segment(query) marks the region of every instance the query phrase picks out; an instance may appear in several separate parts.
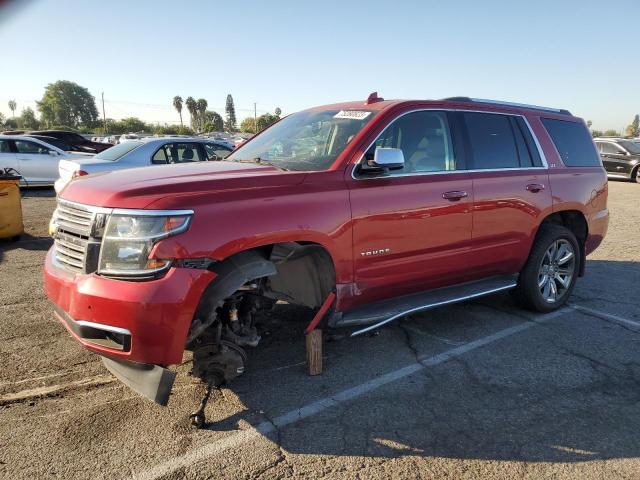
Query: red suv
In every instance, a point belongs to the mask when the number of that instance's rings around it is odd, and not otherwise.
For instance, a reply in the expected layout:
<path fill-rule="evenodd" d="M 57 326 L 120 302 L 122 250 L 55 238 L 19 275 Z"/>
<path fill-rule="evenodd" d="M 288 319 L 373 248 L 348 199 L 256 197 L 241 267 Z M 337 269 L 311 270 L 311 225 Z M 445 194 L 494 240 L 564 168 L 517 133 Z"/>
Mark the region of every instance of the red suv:
<path fill-rule="evenodd" d="M 584 121 L 563 110 L 459 97 L 433 101 L 385 101 L 373 94 L 365 101 L 323 106 L 292 114 L 251 139 L 223 161 L 184 164 L 131 170 L 77 178 L 61 192 L 51 226 L 56 241 L 47 256 L 44 274 L 46 293 L 54 303 L 56 315 L 80 344 L 102 356 L 107 367 L 130 386 L 161 404 L 166 404 L 175 374 L 167 367 L 181 362 L 185 348 L 193 351 L 195 374 L 209 381 L 223 382 L 243 373 L 246 361 L 245 346 L 255 347 L 260 339 L 255 316 L 278 300 L 316 308 L 336 298 L 324 320 L 330 328 L 347 328 L 354 335 L 377 328 L 408 313 L 512 289 L 526 308 L 546 313 L 564 304 L 585 268 L 585 257 L 601 243 L 608 226 L 607 177 Z"/>

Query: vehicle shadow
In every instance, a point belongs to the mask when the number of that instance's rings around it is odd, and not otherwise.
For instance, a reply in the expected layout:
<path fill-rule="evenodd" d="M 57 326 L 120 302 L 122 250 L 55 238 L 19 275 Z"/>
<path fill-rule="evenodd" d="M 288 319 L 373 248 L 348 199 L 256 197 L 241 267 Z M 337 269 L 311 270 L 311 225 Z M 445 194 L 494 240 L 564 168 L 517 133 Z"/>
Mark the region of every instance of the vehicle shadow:
<path fill-rule="evenodd" d="M 539 462 L 575 462 L 640 457 L 637 433 L 640 428 L 640 355 L 637 348 L 638 336 L 600 320 L 591 320 L 574 311 L 571 318 L 533 329 L 514 337 L 513 341 L 484 347 L 423 370 L 344 403 L 338 403 L 299 422 L 290 422 L 269 438 L 289 453 L 338 456 L 447 458 Z M 242 420 L 260 424 L 249 412 L 267 412 L 260 421 L 278 424 L 278 417 L 317 401 L 332 401 L 336 393 L 405 366 L 411 357 L 387 356 L 386 351 L 415 348 L 407 331 L 431 336 L 461 338 L 475 312 L 495 310 L 497 315 L 511 315 L 511 322 L 522 322 L 526 313 L 518 308 L 510 294 L 503 294 L 406 318 L 382 330 L 379 335 L 325 343 L 325 373 L 315 378 L 305 373 L 302 331 L 311 317 L 309 310 L 290 307 L 285 311 L 274 310 L 275 323 L 267 323 L 268 334 L 258 349 L 249 353 L 250 369 L 229 386 L 247 410 L 209 422 L 206 428 L 215 431 L 237 430 Z M 626 275 L 637 274 L 639 262 L 589 261 L 588 270 Z M 207 410 L 209 416 L 225 398 L 220 394 L 214 395 Z"/>
<path fill-rule="evenodd" d="M 55 197 L 56 193 L 54 189 L 50 187 L 46 186 L 34 186 L 28 187 L 22 186 L 20 189 L 21 196 L 24 198 L 39 197 Z"/>
<path fill-rule="evenodd" d="M 5 255 L 8 251 L 19 249 L 33 251 L 47 251 L 53 243 L 53 239 L 48 236 L 35 236 L 25 233 L 23 233 L 17 241 L 9 239 L 0 239 L 0 263 L 2 263 Z"/>

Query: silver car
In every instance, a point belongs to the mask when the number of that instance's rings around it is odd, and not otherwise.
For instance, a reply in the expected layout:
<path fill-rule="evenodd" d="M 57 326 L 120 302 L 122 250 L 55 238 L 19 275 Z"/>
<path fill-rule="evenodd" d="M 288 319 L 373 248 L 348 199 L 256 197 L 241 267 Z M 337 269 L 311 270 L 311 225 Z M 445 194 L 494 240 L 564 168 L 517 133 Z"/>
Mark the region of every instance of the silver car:
<path fill-rule="evenodd" d="M 77 159 L 61 161 L 59 165 L 59 178 L 55 183 L 55 189 L 58 193 L 74 178 L 79 176 L 102 172 L 132 168 L 177 163 L 221 160 L 230 154 L 232 150 L 229 146 L 223 145 L 208 139 L 196 138 L 166 137 L 158 138 L 152 137 L 136 140 L 130 140 L 110 148 L 89 159 Z"/>
<path fill-rule="evenodd" d="M 23 178 L 20 184 L 30 186 L 53 185 L 59 176 L 58 166 L 60 159 L 70 160 L 91 158 L 94 154 L 70 153 L 37 138 L 19 135 L 0 135 L 0 169 L 11 168 L 18 172 Z"/>

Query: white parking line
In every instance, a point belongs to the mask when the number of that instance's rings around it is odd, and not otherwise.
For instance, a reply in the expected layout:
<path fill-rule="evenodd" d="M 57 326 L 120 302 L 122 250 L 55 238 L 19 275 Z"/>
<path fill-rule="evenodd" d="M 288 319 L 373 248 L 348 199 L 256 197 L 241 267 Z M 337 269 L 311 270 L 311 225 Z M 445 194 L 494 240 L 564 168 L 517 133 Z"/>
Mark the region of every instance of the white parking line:
<path fill-rule="evenodd" d="M 262 436 L 267 436 L 275 432 L 277 428 L 285 427 L 371 392 L 381 387 L 409 376 L 429 367 L 435 366 L 466 353 L 528 329 L 541 323 L 546 322 L 571 311 L 569 307 L 551 313 L 531 318 L 530 322 L 522 323 L 499 331 L 493 334 L 473 341 L 434 356 L 419 358 L 417 362 L 342 391 L 276 417 L 270 422 L 262 422 L 255 427 L 233 433 L 218 441 L 213 442 L 187 453 L 167 460 L 156 466 L 133 475 L 133 479 L 151 480 L 163 477 L 179 469 L 207 459 L 226 450 L 246 444 Z"/>
<path fill-rule="evenodd" d="M 594 309 L 573 304 L 571 304 L 570 307 L 576 310 L 585 312 L 603 319 L 615 322 L 621 324 L 634 327 L 640 329 L 640 322 L 638 321 L 628 319 L 612 314 L 598 310 Z"/>

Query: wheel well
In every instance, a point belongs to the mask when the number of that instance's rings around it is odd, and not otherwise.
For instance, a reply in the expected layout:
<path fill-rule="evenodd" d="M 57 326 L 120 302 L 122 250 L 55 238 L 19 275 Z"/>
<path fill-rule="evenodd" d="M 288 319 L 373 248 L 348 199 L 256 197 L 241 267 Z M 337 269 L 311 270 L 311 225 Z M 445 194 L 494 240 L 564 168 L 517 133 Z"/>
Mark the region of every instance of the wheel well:
<path fill-rule="evenodd" d="M 588 233 L 588 225 L 582 212 L 575 210 L 569 210 L 567 211 L 555 212 L 544 219 L 540 226 L 541 227 L 546 224 L 554 224 L 563 226 L 573 232 L 577 239 L 580 249 L 581 257 L 579 274 L 581 277 L 584 273 L 585 263 L 585 244 Z"/>
<path fill-rule="evenodd" d="M 335 268 L 331 255 L 322 245 L 310 242 L 284 242 L 259 247 L 252 250 L 274 265 L 276 269 L 276 274 L 269 276 L 265 279 L 264 286 L 265 295 L 278 299 L 313 308 L 320 306 L 330 292 L 335 290 L 336 279 Z M 243 253 L 232 255 L 231 259 Z"/>

